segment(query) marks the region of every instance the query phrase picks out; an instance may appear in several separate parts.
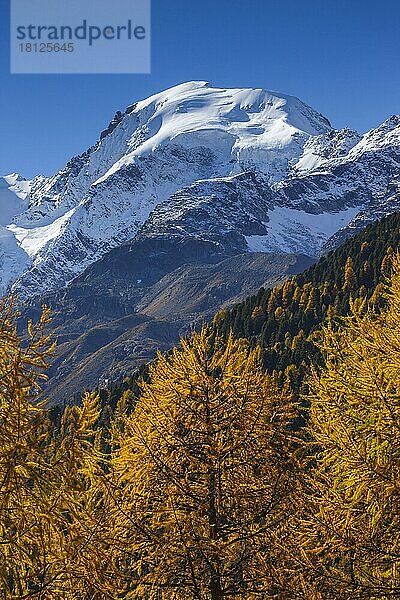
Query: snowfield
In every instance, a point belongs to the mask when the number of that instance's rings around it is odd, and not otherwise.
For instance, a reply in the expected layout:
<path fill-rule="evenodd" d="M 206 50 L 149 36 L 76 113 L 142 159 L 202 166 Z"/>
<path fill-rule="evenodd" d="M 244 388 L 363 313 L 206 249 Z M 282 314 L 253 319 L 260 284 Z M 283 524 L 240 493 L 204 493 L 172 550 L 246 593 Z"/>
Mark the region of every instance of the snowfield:
<path fill-rule="evenodd" d="M 21 248 L 32 258 L 38 255 L 43 248 L 50 242 L 61 235 L 75 211 L 75 209 L 72 209 L 62 216 L 56 219 L 48 225 L 37 227 L 25 228 L 12 224 L 8 225 L 7 229 L 12 233 L 13 233 Z"/>

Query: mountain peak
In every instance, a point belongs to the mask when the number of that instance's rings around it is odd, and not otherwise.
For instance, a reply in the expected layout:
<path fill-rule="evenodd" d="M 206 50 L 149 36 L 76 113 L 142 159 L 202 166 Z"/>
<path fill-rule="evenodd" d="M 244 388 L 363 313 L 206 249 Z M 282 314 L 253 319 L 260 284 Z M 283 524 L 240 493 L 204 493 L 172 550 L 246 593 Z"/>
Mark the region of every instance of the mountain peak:
<path fill-rule="evenodd" d="M 295 97 L 256 88 L 216 88 L 204 81 L 194 81 L 177 85 L 136 103 L 124 115 L 118 113 L 102 136 L 119 129 L 127 140 L 127 150 L 97 182 L 102 182 L 122 168 L 126 168 L 139 159 L 150 155 L 156 150 L 172 144 L 190 148 L 209 148 L 224 163 L 236 163 L 238 170 L 251 168 L 268 174 L 272 180 L 279 180 L 287 170 L 287 163 L 300 155 L 303 144 L 309 136 L 321 134 L 333 130 L 327 119 Z M 274 166 L 271 170 L 271 152 Z"/>
<path fill-rule="evenodd" d="M 218 126 L 251 121 L 251 115 L 259 115 L 259 126 L 263 125 L 265 120 L 269 120 L 283 118 L 294 127 L 311 134 L 321 133 L 332 128 L 327 119 L 297 98 L 289 95 L 260 88 L 224 88 L 214 87 L 207 81 L 192 81 L 177 85 L 154 95 L 136 104 L 135 111 L 138 113 L 149 106 L 153 106 L 158 115 L 166 117 L 178 113 L 197 115 L 204 118 L 203 127 L 210 126 Z"/>
<path fill-rule="evenodd" d="M 400 115 L 392 115 L 377 127 L 365 133 L 361 140 L 351 151 L 349 155 L 352 159 L 356 156 L 366 152 L 376 152 L 388 147 L 400 147 Z"/>

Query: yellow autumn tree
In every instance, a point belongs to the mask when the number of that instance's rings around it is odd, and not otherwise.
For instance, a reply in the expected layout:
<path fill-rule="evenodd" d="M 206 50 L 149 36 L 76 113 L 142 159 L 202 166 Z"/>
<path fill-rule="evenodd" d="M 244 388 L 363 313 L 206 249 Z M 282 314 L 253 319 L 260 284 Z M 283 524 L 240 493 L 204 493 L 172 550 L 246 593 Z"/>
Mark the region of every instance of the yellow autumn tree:
<path fill-rule="evenodd" d="M 63 431 L 56 436 L 51 426 L 43 401 L 39 400 L 40 386 L 55 346 L 46 332 L 50 321 L 49 309 L 45 308 L 37 324 L 28 323 L 26 339 L 22 340 L 17 331 L 18 312 L 11 297 L 0 302 L 0 583 L 1 597 L 7 600 L 28 598 L 47 599 L 104 598 L 95 583 L 101 579 L 95 575 L 100 570 L 103 578 L 108 576 L 105 558 L 99 539 L 102 522 L 105 518 L 102 501 L 101 453 L 97 450 L 93 426 L 98 416 L 98 400 L 95 395 L 86 394 L 81 407 L 70 408 L 63 417 Z"/>
<path fill-rule="evenodd" d="M 150 369 L 150 383 L 142 383 L 142 394 L 133 414 L 120 419 L 114 429 L 114 448 L 111 459 L 114 488 L 115 539 L 119 542 L 114 546 L 112 561 L 119 566 L 120 576 L 115 589 L 129 599 L 218 600 L 224 598 L 291 598 L 280 585 L 280 547 L 276 540 L 283 536 L 288 516 L 296 510 L 297 477 L 301 470 L 298 440 L 290 427 L 297 412 L 286 392 L 279 391 L 273 379 L 262 371 L 259 350 L 250 350 L 246 341 L 214 337 L 205 326 L 166 357 L 160 355 Z"/>
<path fill-rule="evenodd" d="M 98 396 L 93 393 L 85 393 L 81 406 L 67 406 L 62 417 L 60 430 L 48 444 L 48 477 L 50 482 L 48 494 L 48 503 L 45 507 L 45 516 L 48 534 L 46 550 L 47 565 L 46 598 L 72 600 L 79 599 L 102 600 L 111 597 L 107 594 L 108 582 L 114 576 L 108 553 L 109 537 L 112 527 L 106 505 L 108 490 L 106 483 L 107 458 L 102 451 L 101 430 L 95 429 L 100 413 Z"/>
<path fill-rule="evenodd" d="M 314 371 L 308 381 L 309 391 L 307 399 L 311 401 L 310 431 L 318 450 L 316 468 L 313 472 L 306 502 L 307 510 L 301 521 L 297 523 L 297 543 L 294 548 L 300 568 L 298 581 L 306 599 L 350 599 L 387 600 L 400 597 L 400 258 L 395 259 L 395 273 L 385 294 L 386 308 L 378 313 L 365 305 L 353 304 L 351 315 L 342 321 L 339 327 L 328 325 L 323 330 L 319 344 L 324 356 L 324 368 L 320 371 Z"/>
<path fill-rule="evenodd" d="M 344 291 L 351 291 L 356 287 L 357 283 L 357 279 L 356 275 L 354 271 L 353 259 L 349 256 L 346 261 L 344 269 L 344 283 L 342 289 Z"/>
<path fill-rule="evenodd" d="M 28 324 L 28 342 L 23 346 L 17 332 L 17 321 L 18 315 L 13 298 L 5 298 L 0 305 L 0 570 L 2 594 L 4 598 L 23 597 L 31 591 L 40 588 L 42 575 L 34 563 L 35 557 L 42 554 L 44 545 L 43 540 L 44 531 L 39 522 L 36 485 L 39 480 L 44 485 L 43 471 L 47 469 L 43 443 L 48 437 L 49 424 L 42 403 L 33 403 L 53 348 L 51 341 L 43 331 L 49 320 L 49 312 L 45 309 L 37 325 Z"/>

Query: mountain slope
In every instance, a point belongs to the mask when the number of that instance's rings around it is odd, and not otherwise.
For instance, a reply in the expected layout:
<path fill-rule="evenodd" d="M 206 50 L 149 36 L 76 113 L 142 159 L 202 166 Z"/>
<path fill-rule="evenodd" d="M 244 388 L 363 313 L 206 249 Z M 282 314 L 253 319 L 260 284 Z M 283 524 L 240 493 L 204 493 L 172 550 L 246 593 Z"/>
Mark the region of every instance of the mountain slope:
<path fill-rule="evenodd" d="M 174 270 L 156 275 L 154 270 L 151 278 L 138 279 L 138 265 L 131 271 L 132 263 L 112 259 L 112 255 L 120 253 L 122 249 L 116 249 L 102 259 L 102 269 L 97 262 L 72 283 L 68 289 L 42 298 L 53 310 L 53 329 L 58 342 L 57 355 L 50 373 L 50 380 L 46 388 L 46 396 L 53 402 L 60 403 L 69 402 L 84 389 L 96 387 L 108 379 L 115 380 L 153 359 L 157 350 L 166 351 L 197 323 L 210 318 L 222 305 L 229 305 L 254 292 L 262 285 L 271 286 L 293 274 L 302 271 L 314 261 L 305 256 L 260 254 L 249 253 L 228 257 L 218 262 L 205 263 L 204 259 L 188 264 L 183 263 Z M 25 311 L 23 317 L 36 319 L 40 311 L 40 303 Z"/>
<path fill-rule="evenodd" d="M 261 344 L 264 349 L 264 359 L 266 368 L 270 371 L 276 370 L 281 371 L 293 365 L 302 373 L 305 363 L 316 362 L 318 353 L 309 336 L 312 332 L 320 327 L 328 315 L 344 316 L 348 313 L 351 299 L 359 303 L 365 297 L 373 304 L 379 305 L 382 301 L 381 293 L 383 285 L 391 269 L 391 257 L 400 247 L 400 213 L 396 213 L 368 226 L 361 232 L 334 251 L 323 257 L 306 271 L 294 277 L 283 285 L 270 289 L 260 289 L 258 293 L 227 311 L 221 311 L 214 321 L 220 332 L 227 334 L 232 329 L 236 337 L 248 337 L 253 344 Z"/>
<path fill-rule="evenodd" d="M 231 330 L 236 337 L 247 338 L 252 346 L 259 345 L 263 348 L 264 366 L 268 372 L 276 371 L 289 381 L 294 392 L 299 392 L 303 384 L 303 378 L 309 364 L 318 364 L 320 355 L 312 339 L 313 333 L 320 328 L 328 316 L 338 317 L 347 315 L 351 298 L 360 304 L 365 297 L 372 306 L 383 306 L 382 290 L 391 272 L 392 257 L 400 248 L 400 213 L 395 213 L 366 227 L 362 232 L 322 258 L 308 269 L 275 286 L 259 288 L 258 292 L 235 305 L 218 311 L 213 320 L 213 326 L 221 335 L 228 335 Z M 145 364 L 140 370 L 136 370 L 119 382 L 109 383 L 107 390 L 102 390 L 103 401 L 113 407 L 126 389 L 132 389 L 135 395 L 139 393 L 137 381 L 146 371 Z"/>
<path fill-rule="evenodd" d="M 321 207 L 325 211 L 335 211 L 342 208 L 344 204 L 350 205 L 358 205 L 359 209 L 349 223 L 339 229 L 322 247 L 322 253 L 332 250 L 350 236 L 355 234 L 370 223 L 398 210 L 400 198 L 400 116 L 393 116 L 377 128 L 367 133 L 344 155 L 322 163 L 318 168 L 305 174 L 293 175 L 279 185 L 280 191 L 290 205 L 298 205 L 311 211 L 316 207 Z"/>

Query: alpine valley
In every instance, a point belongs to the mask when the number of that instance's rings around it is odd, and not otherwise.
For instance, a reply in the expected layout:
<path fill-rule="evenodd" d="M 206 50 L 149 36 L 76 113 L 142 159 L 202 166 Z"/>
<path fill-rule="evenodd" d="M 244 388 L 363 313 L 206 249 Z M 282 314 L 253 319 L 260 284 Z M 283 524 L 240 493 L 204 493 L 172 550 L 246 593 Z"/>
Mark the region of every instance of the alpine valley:
<path fill-rule="evenodd" d="M 118 112 L 95 144 L 52 177 L 39 176 L 28 182 L 16 173 L 0 178 L 0 295 L 12 291 L 18 295 L 25 316 L 35 316 L 44 302 L 54 310 L 53 325 L 59 342 L 47 392 L 53 402 L 65 402 L 86 387 L 94 387 L 108 379 L 116 379 L 154 357 L 156 349 L 167 350 L 192 326 L 220 309 L 303 270 L 373 222 L 400 209 L 400 116 L 393 116 L 364 135 L 348 129 L 334 130 L 326 118 L 294 97 L 259 89 L 217 89 L 202 81 L 182 84 L 127 107 L 124 113 Z"/>

